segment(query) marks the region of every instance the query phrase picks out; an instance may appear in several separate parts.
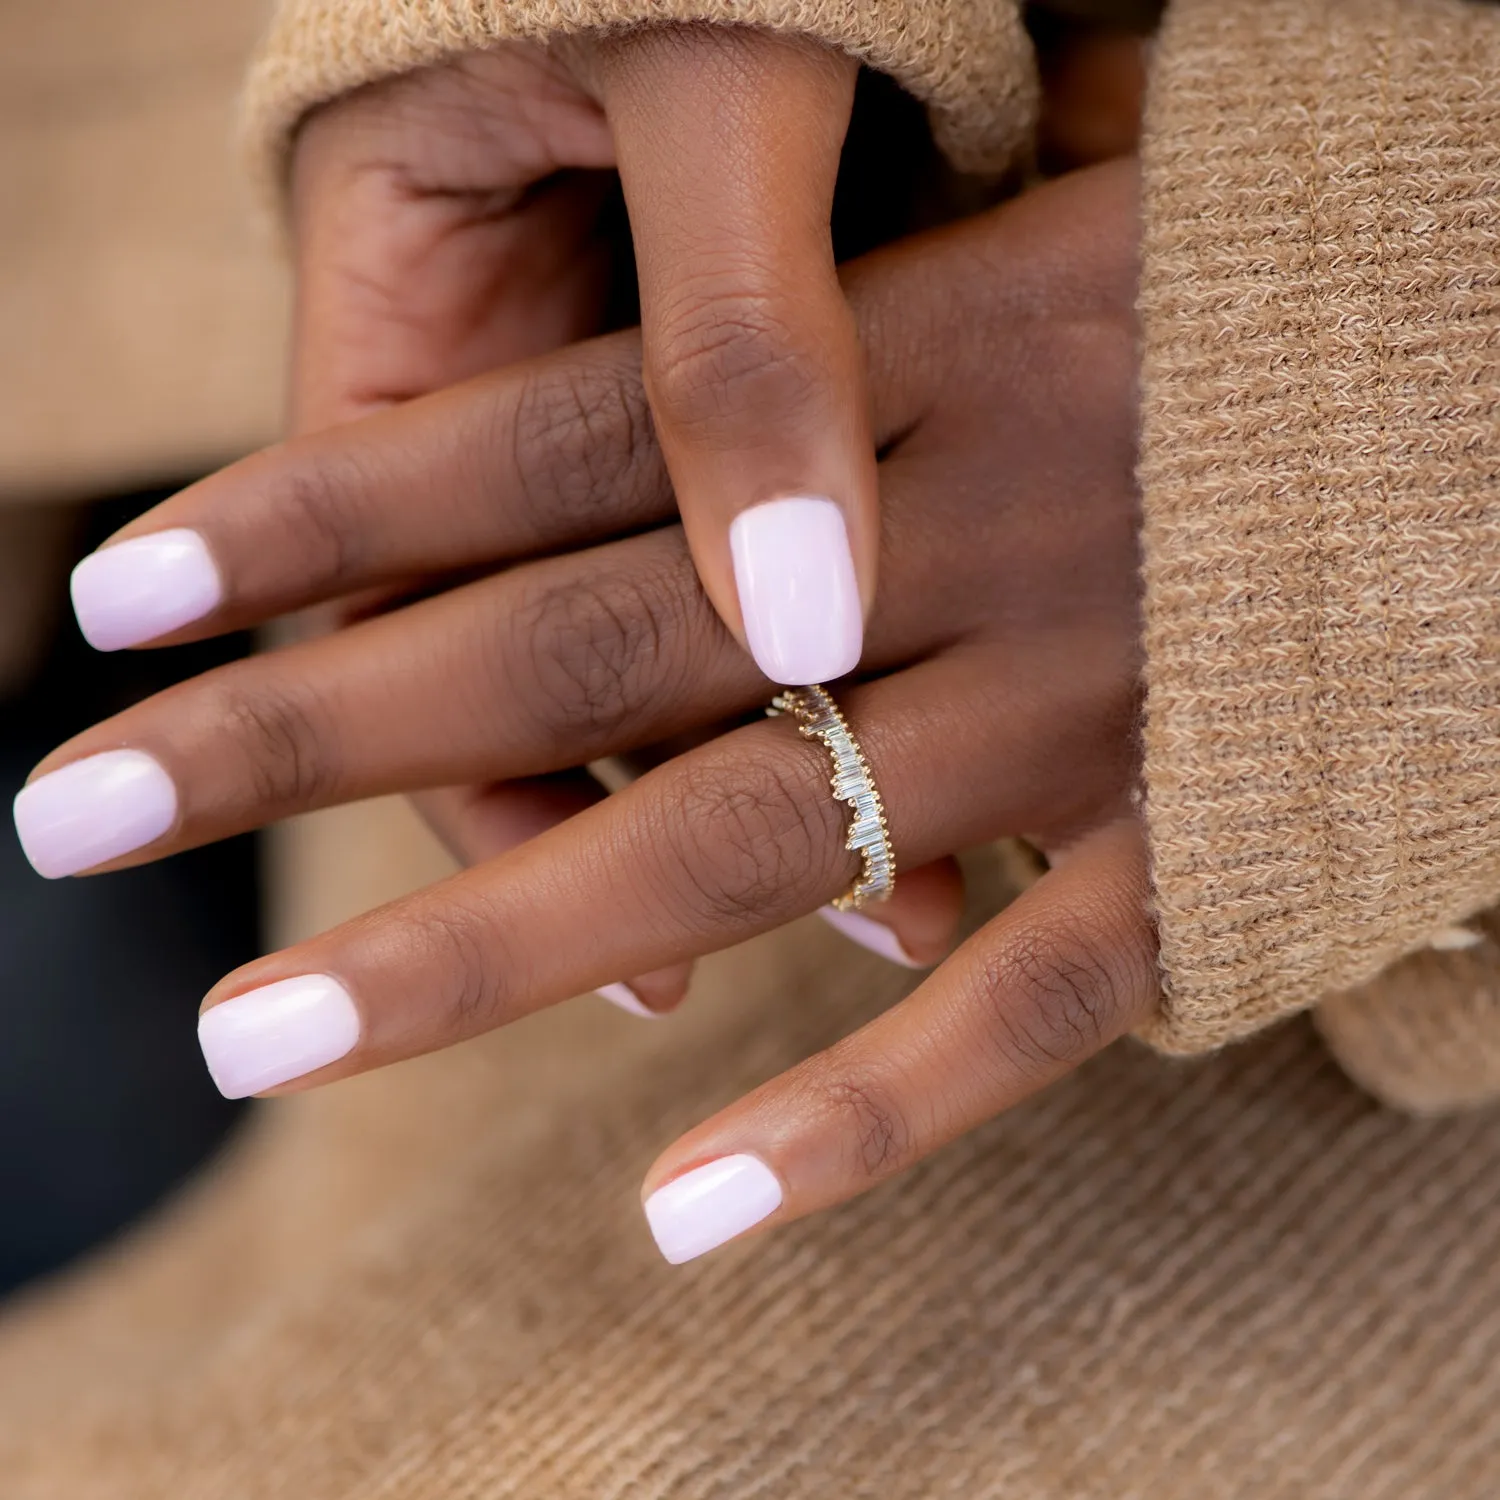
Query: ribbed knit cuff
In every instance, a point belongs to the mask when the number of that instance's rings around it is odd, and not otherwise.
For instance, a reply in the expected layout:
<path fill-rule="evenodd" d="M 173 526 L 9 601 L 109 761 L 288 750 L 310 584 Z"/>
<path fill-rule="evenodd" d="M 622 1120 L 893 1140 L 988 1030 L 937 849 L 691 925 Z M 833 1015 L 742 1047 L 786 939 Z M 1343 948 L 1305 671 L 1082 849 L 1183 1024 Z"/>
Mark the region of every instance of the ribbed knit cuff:
<path fill-rule="evenodd" d="M 282 181 L 287 148 L 301 118 L 318 105 L 376 80 L 508 41 L 545 42 L 557 36 L 662 22 L 735 23 L 798 33 L 847 51 L 874 69 L 889 74 L 926 105 L 938 142 L 960 171 L 997 172 L 1021 152 L 1035 115 L 1036 83 L 1031 49 L 1014 0 L 282 0 L 246 87 L 242 128 L 253 172 L 265 188 L 274 191 Z"/>
<path fill-rule="evenodd" d="M 1207 1049 L 1360 983 L 1500 896 L 1500 8 L 1454 0 L 1176 0 L 1157 48 L 1144 154 L 1143 481 L 1148 703 L 1145 776 L 1166 998 L 1147 1038 L 1170 1052 Z"/>

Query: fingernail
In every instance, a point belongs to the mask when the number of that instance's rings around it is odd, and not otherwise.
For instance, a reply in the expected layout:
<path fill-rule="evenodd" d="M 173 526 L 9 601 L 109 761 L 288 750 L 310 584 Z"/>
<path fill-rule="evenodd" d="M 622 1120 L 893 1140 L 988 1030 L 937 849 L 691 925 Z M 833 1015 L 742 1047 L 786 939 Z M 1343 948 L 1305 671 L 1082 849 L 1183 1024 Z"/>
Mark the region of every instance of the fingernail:
<path fill-rule="evenodd" d="M 343 986 L 328 975 L 305 975 L 266 985 L 223 1002 L 202 1013 L 198 1025 L 198 1039 L 212 1079 L 225 1098 L 246 1098 L 308 1074 L 349 1054 L 360 1037 L 360 1019 L 353 1000 Z"/>
<path fill-rule="evenodd" d="M 170 830 L 177 816 L 177 793 L 169 774 L 153 757 L 135 750 L 117 750 L 82 759 L 42 777 L 23 788 L 14 799 L 13 814 L 22 849 L 35 869 L 46 878 L 59 878 L 98 866 L 149 844 Z"/>
<path fill-rule="evenodd" d="M 913 958 L 904 948 L 894 930 L 857 912 L 845 911 L 829 906 L 820 909 L 818 915 L 833 928 L 859 946 L 893 963 L 916 970 L 932 967 Z"/>
<path fill-rule="evenodd" d="M 773 681 L 786 686 L 830 682 L 851 672 L 859 662 L 863 640 L 863 618 L 857 579 L 843 514 L 830 499 L 796 496 L 759 504 L 741 513 L 731 525 L 730 537 L 736 584 L 750 649 L 761 670 Z"/>
<path fill-rule="evenodd" d="M 81 561 L 72 572 L 71 591 L 75 614 L 86 641 L 100 651 L 113 651 L 158 638 L 207 615 L 221 602 L 223 589 L 218 571 L 203 539 L 194 531 L 179 528 L 103 547 Z"/>
<path fill-rule="evenodd" d="M 632 1015 L 648 1019 L 660 1019 L 662 1014 L 647 1007 L 631 987 L 623 983 L 614 983 L 598 987 L 596 993 L 606 1000 Z"/>
<path fill-rule="evenodd" d="M 671 1264 L 685 1263 L 733 1239 L 769 1216 L 781 1205 L 783 1194 L 778 1177 L 762 1162 L 752 1155 L 740 1154 L 719 1159 L 688 1172 L 652 1193 L 643 1206 L 649 1226 L 662 1255 Z"/>

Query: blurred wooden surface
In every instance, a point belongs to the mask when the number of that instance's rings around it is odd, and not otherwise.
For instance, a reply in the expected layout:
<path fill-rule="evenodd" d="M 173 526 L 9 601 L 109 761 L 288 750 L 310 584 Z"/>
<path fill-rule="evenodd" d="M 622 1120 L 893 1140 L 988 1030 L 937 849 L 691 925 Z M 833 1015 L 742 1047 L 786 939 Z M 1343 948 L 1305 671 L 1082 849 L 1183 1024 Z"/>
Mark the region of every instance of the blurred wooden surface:
<path fill-rule="evenodd" d="M 0 502 L 79 495 L 191 474 L 268 440 L 279 422 L 287 291 L 271 238 L 258 227 L 234 157 L 233 118 L 239 75 L 266 17 L 265 0 L 0 0 Z"/>

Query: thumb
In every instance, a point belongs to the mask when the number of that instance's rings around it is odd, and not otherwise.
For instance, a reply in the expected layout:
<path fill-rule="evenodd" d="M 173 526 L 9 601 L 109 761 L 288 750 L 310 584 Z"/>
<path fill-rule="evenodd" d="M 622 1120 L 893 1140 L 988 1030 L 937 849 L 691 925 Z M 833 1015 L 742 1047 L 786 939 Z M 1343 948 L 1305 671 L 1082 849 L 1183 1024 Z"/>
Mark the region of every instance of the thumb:
<path fill-rule="evenodd" d="M 811 43 L 740 27 L 662 27 L 624 33 L 599 43 L 594 81 L 610 122 L 638 261 L 646 382 L 658 433 L 702 584 L 721 615 L 772 681 L 798 685 L 831 680 L 852 671 L 860 659 L 865 611 L 873 594 L 879 538 L 875 462 L 861 349 L 834 265 L 829 218 L 857 70 L 853 60 Z"/>

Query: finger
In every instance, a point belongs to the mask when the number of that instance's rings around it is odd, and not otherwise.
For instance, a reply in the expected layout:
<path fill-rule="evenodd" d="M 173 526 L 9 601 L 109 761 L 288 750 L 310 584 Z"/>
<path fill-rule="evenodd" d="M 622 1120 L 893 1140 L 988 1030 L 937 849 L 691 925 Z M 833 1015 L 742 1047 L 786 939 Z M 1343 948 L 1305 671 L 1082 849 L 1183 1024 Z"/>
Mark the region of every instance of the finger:
<path fill-rule="evenodd" d="M 831 798 L 828 754 L 783 721 L 761 720 L 665 764 L 596 806 L 496 860 L 240 971 L 215 988 L 207 1007 L 233 1007 L 210 1025 L 212 1065 L 224 1086 L 254 1093 L 320 1068 L 319 1079 L 373 1067 L 464 1039 L 627 974 L 643 974 L 729 946 L 811 912 L 851 887 L 859 866 L 847 848 L 845 808 Z M 960 659 L 936 662 L 850 691 L 845 702 L 883 792 L 898 860 L 915 869 L 963 845 L 1013 830 L 1040 766 L 1057 757 L 1029 749 L 1026 724 L 1006 713 L 992 720 L 974 711 L 994 663 Z M 317 1013 L 305 1028 L 283 1031 L 279 1010 L 288 992 Z M 944 746 L 942 776 L 933 776 L 932 745 Z"/>
<path fill-rule="evenodd" d="M 607 792 L 586 770 L 576 770 L 555 775 L 479 786 L 444 788 L 412 797 L 421 815 L 459 863 L 467 867 L 497 857 L 601 801 Z M 629 980 L 599 986 L 600 995 L 631 1015 L 651 1020 L 678 1007 L 687 994 L 693 966 L 684 962 Z"/>
<path fill-rule="evenodd" d="M 294 439 L 211 475 L 136 520 L 77 566 L 72 587 L 75 611 L 85 636 L 98 649 L 170 643 L 246 628 L 288 611 L 362 591 L 602 540 L 662 520 L 672 513 L 671 491 L 650 428 L 635 335 L 623 335 L 467 383 L 350 426 Z"/>
<path fill-rule="evenodd" d="M 170 688 L 77 736 L 38 765 L 16 811 L 24 842 L 42 873 L 56 876 L 127 859 L 153 858 L 306 810 L 391 793 L 540 776 L 683 733 L 763 702 L 770 692 L 750 661 L 735 648 L 698 588 L 680 529 L 667 528 L 587 553 L 571 554 L 493 576 L 321 637 L 233 663 Z M 120 766 L 137 767 L 138 777 L 115 780 Z"/>
<path fill-rule="evenodd" d="M 914 969 L 932 968 L 948 953 L 962 916 L 965 884 L 957 861 L 949 857 L 900 874 L 890 898 L 855 912 L 831 906 L 820 909 L 821 918 L 853 943 L 899 966 Z"/>
<path fill-rule="evenodd" d="M 651 1169 L 644 1188 L 647 1219 L 665 1257 L 674 1263 L 691 1259 L 758 1225 L 784 1223 L 856 1196 L 1065 1075 L 1145 1020 L 1158 999 L 1159 987 L 1143 832 L 1127 817 L 1089 836 L 1056 862 L 1053 871 L 965 945 L 907 1000 L 838 1044 L 771 1082 L 675 1143 Z"/>
<path fill-rule="evenodd" d="M 751 29 L 702 27 L 628 30 L 599 49 L 597 86 L 610 119 L 637 254 L 647 386 L 656 426 L 703 586 L 722 616 L 773 682 L 802 684 L 833 680 L 853 670 L 860 660 L 865 612 L 873 596 L 879 539 L 874 452 L 864 366 L 854 319 L 841 290 L 833 259 L 830 217 L 841 149 L 850 118 L 856 69 L 852 59 L 809 43 Z"/>
<path fill-rule="evenodd" d="M 596 232 L 614 155 L 606 122 L 596 103 L 569 82 L 560 66 L 539 49 L 511 46 L 396 78 L 346 97 L 313 115 L 300 130 L 293 158 L 292 205 L 296 283 L 292 371 L 293 430 L 316 430 L 595 333 L 608 284 L 608 248 Z"/>

